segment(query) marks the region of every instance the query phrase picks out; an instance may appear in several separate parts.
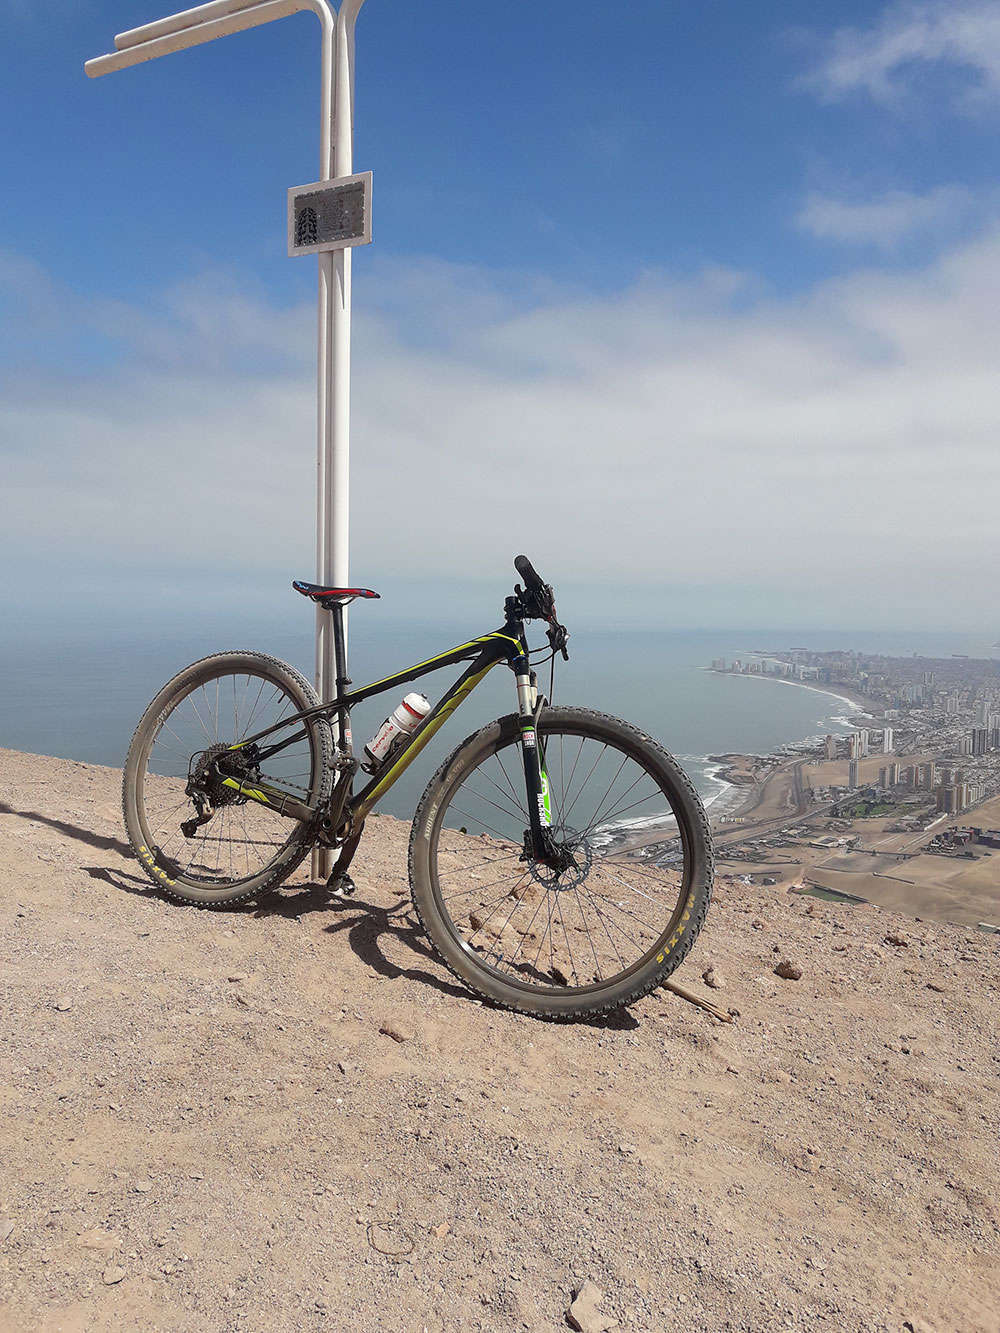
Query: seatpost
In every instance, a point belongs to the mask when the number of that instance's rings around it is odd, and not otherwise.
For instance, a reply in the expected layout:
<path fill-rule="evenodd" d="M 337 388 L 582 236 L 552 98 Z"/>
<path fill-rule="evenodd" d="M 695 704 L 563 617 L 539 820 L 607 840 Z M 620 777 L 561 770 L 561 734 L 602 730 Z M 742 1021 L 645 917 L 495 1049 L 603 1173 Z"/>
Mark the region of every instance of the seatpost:
<path fill-rule="evenodd" d="M 331 609 L 333 621 L 335 663 L 335 682 L 337 699 L 342 698 L 351 682 L 347 674 L 346 650 L 344 632 L 344 608 L 342 603 L 338 602 Z M 340 707 L 338 715 L 339 742 L 341 750 L 351 750 L 348 709 Z"/>

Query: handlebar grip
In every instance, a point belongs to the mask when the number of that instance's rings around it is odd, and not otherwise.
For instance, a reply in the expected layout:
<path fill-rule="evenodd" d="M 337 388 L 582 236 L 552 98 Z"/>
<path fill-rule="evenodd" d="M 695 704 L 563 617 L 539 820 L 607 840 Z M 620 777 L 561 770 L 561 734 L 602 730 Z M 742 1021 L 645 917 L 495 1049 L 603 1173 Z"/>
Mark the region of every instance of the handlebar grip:
<path fill-rule="evenodd" d="M 525 555 L 520 555 L 514 558 L 514 566 L 517 572 L 523 579 L 527 588 L 537 590 L 543 589 L 546 585 Z"/>

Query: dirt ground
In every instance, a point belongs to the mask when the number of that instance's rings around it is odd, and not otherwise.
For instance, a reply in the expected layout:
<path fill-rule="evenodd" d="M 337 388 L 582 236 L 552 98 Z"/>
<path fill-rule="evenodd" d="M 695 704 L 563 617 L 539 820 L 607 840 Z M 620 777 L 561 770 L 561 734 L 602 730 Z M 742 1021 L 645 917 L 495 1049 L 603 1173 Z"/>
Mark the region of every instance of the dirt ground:
<path fill-rule="evenodd" d="M 0 1069 L 0 1329 L 279 1333 L 318 1330 L 458 1331 L 557 1330 L 586 1278 L 602 1292 L 587 1330 L 830 1330 L 837 1333 L 999 1333 L 1000 1213 L 995 1187 L 1000 1104 L 998 940 L 975 931 L 720 882 L 706 930 L 676 978 L 740 1015 L 728 1025 L 662 991 L 606 1025 L 551 1025 L 491 1010 L 470 998 L 432 958 L 409 910 L 405 877 L 406 826 L 377 816 L 357 861 L 358 899 L 338 904 L 300 877 L 278 897 L 231 912 L 204 912 L 162 901 L 129 858 L 119 821 L 117 771 L 0 750 L 0 993 L 5 1061 Z M 773 968 L 787 957 L 803 971 L 800 980 L 779 979 Z M 708 991 L 700 975 L 712 963 L 719 988 Z"/>
<path fill-rule="evenodd" d="M 809 882 L 858 895 L 892 910 L 975 926 L 979 921 L 1000 926 L 1000 852 L 986 852 L 971 862 L 962 858 L 929 854 L 898 862 L 892 857 L 866 859 L 878 869 L 874 876 L 869 869 L 857 874 L 847 869 L 847 857 L 833 857 L 829 862 L 812 867 L 807 876 Z"/>

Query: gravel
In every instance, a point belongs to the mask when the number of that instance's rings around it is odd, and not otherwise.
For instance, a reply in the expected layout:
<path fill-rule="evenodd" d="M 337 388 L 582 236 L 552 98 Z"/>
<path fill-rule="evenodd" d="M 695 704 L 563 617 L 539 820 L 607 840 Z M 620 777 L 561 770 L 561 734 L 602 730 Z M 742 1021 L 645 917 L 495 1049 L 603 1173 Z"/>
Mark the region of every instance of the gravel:
<path fill-rule="evenodd" d="M 694 985 L 712 963 L 740 1017 L 729 1025 L 663 991 L 604 1024 L 543 1024 L 474 1002 L 434 959 L 405 899 L 407 826 L 385 816 L 371 817 L 356 864 L 357 896 L 334 902 L 300 876 L 277 897 L 230 912 L 204 912 L 162 901 L 127 853 L 118 818 L 118 771 L 0 750 L 0 1042 L 0 1329 L 268 1333 L 338 1329 L 508 1333 L 565 1328 L 568 1311 L 587 1280 L 602 1293 L 595 1317 L 629 1333 L 759 1333 L 795 1327 L 843 1333 L 900 1333 L 906 1324 L 938 1333 L 997 1333 L 1000 1304 L 1000 1222 L 995 1185 L 1000 1113 L 997 941 L 976 932 L 868 908 L 813 902 L 722 879 L 704 933 L 677 978 Z M 774 976 L 775 956 L 802 970 L 796 985 Z M 909 947 L 885 948 L 887 934 L 905 936 Z"/>

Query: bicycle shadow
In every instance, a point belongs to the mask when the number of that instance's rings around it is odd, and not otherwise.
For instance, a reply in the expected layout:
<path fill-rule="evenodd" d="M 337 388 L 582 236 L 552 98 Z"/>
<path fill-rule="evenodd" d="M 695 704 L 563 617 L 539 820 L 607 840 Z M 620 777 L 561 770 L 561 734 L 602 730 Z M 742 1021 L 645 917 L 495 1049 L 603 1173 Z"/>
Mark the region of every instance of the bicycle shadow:
<path fill-rule="evenodd" d="M 490 1008 L 500 1007 L 420 964 L 437 965 L 437 958 L 416 918 L 410 915 L 405 901 L 388 908 L 357 897 L 345 899 L 332 896 L 324 884 L 309 883 L 291 891 L 277 891 L 257 900 L 222 909 L 223 915 L 236 914 L 250 915 L 259 920 L 275 915 L 291 920 L 313 912 L 335 912 L 339 919 L 323 928 L 329 934 L 346 933 L 349 946 L 362 963 L 386 979 L 409 979 L 431 987 L 446 995 Z M 131 847 L 123 841 L 37 812 L 17 809 L 6 802 L 0 802 L 0 813 L 43 823 L 69 838 L 101 851 L 113 852 L 129 863 L 135 860 Z M 169 902 L 157 888 L 143 877 L 112 866 L 79 866 L 90 877 L 120 891 L 144 898 Z M 634 1030 L 639 1023 L 626 1009 L 601 1018 L 581 1020 L 586 1026 L 614 1030 Z M 403 966 L 391 960 L 381 942 L 388 936 L 406 947 L 419 961 L 419 965 Z"/>
<path fill-rule="evenodd" d="M 129 845 L 119 838 L 98 834 L 92 831 L 36 811 L 16 809 L 7 802 L 0 801 L 0 814 L 9 815 L 46 825 L 65 836 L 103 851 L 114 851 L 126 859 L 133 860 L 134 855 Z"/>
<path fill-rule="evenodd" d="M 309 883 L 293 891 L 275 892 L 260 900 L 215 910 L 211 915 L 242 915 L 260 919 L 277 916 L 291 921 L 316 912 L 335 913 L 337 919 L 323 926 L 324 933 L 346 934 L 348 945 L 361 963 L 389 981 L 403 978 L 428 986 L 450 997 L 497 1010 L 500 1006 L 478 996 L 459 983 L 421 964 L 440 966 L 420 924 L 405 901 L 388 907 L 358 897 L 334 898 L 324 884 Z M 124 892 L 167 901 L 154 885 L 137 876 L 103 866 L 82 868 L 87 874 Z M 640 1022 L 626 1009 L 605 1016 L 574 1021 L 600 1030 L 634 1031 Z M 384 944 L 386 937 L 406 947 L 420 962 L 408 967 L 390 959 Z M 565 1022 L 543 1018 L 539 1021 Z"/>
<path fill-rule="evenodd" d="M 275 892 L 262 899 L 215 910 L 205 915 L 226 917 L 240 915 L 261 919 L 277 916 L 291 921 L 316 912 L 335 912 L 339 919 L 323 927 L 325 932 L 335 934 L 346 932 L 349 946 L 363 964 L 388 980 L 403 978 L 430 986 L 449 996 L 466 1000 L 478 1000 L 468 989 L 420 966 L 405 966 L 391 961 L 381 942 L 386 935 L 401 943 L 422 961 L 434 964 L 436 956 L 424 939 L 422 929 L 416 919 L 408 915 L 404 903 L 388 908 L 360 899 L 340 899 L 332 896 L 324 884 L 309 884 L 294 892 Z M 177 908 L 151 883 L 139 876 L 106 866 L 81 866 L 84 873 L 121 891 L 144 898 L 159 899 Z"/>
<path fill-rule="evenodd" d="M 264 902 L 253 913 L 258 917 L 276 914 L 293 917 L 315 910 L 353 911 L 354 915 L 324 927 L 325 932 L 334 934 L 346 931 L 349 945 L 360 961 L 387 979 L 404 978 L 426 984 L 450 996 L 478 1003 L 489 1009 L 499 1009 L 503 1007 L 474 993 L 461 984 L 419 967 L 403 967 L 389 959 L 380 942 L 387 935 L 402 943 L 421 959 L 439 967 L 438 958 L 417 918 L 411 913 L 405 901 L 388 908 L 353 896 L 348 899 L 331 897 L 324 885 L 309 884 L 296 896 L 284 894 L 274 903 Z M 610 1014 L 591 1019 L 573 1020 L 584 1026 L 613 1031 L 632 1031 L 640 1026 L 639 1021 L 625 1008 Z M 556 1022 L 568 1021 L 541 1017 L 541 1021 Z"/>
<path fill-rule="evenodd" d="M 219 910 L 224 914 L 252 915 L 257 920 L 276 915 L 291 920 L 313 912 L 336 912 L 341 919 L 323 927 L 328 934 L 346 933 L 349 946 L 363 964 L 387 979 L 403 978 L 425 984 L 449 996 L 493 1008 L 500 1007 L 471 993 L 466 987 L 420 965 L 404 967 L 390 960 L 381 942 L 386 935 L 400 942 L 423 963 L 441 966 L 418 921 L 410 912 L 405 900 L 388 908 L 358 897 L 342 898 L 334 897 L 323 883 L 309 883 L 287 890 L 273 892 L 266 897 Z M 22 811 L 0 801 L 0 812 L 47 825 L 66 836 L 101 851 L 114 852 L 127 861 L 136 860 L 130 846 L 123 841 L 34 811 Z M 118 890 L 148 899 L 169 900 L 144 877 L 106 866 L 80 866 L 83 873 Z M 577 1020 L 585 1026 L 609 1030 L 635 1030 L 640 1024 L 627 1009 L 598 1018 Z"/>
<path fill-rule="evenodd" d="M 408 912 L 405 902 L 388 907 L 356 897 L 345 899 L 330 897 L 324 885 L 311 886 L 299 897 L 307 901 L 324 897 L 317 910 L 335 911 L 340 919 L 323 926 L 324 932 L 333 935 L 345 933 L 350 948 L 357 958 L 378 975 L 390 980 L 402 978 L 427 985 L 447 995 L 468 1001 L 479 1001 L 466 987 L 418 964 L 408 966 L 392 961 L 386 950 L 386 939 L 391 940 L 406 947 L 421 964 L 440 965 L 417 919 Z M 295 899 L 283 895 L 275 910 L 282 914 L 295 905 Z M 272 914 L 264 902 L 255 914 L 259 917 Z M 294 914 L 302 914 L 302 904 Z"/>

